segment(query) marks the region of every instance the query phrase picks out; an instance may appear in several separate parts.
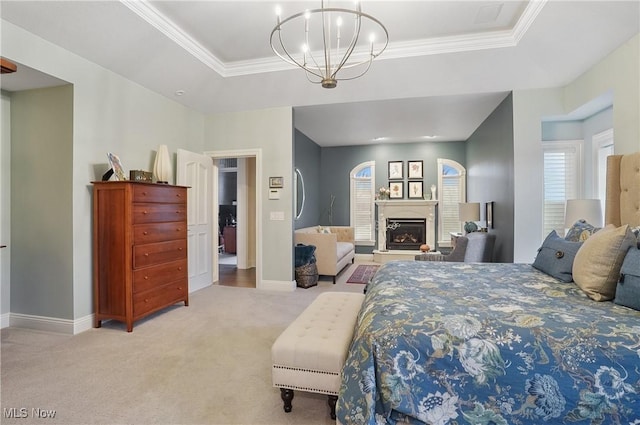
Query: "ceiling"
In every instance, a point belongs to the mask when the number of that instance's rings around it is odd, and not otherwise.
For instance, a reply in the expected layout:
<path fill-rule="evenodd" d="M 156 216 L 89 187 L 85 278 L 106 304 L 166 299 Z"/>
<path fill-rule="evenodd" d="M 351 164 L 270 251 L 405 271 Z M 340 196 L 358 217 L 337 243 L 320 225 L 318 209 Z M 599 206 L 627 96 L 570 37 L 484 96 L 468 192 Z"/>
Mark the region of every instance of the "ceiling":
<path fill-rule="evenodd" d="M 640 31 L 640 1 L 630 1 L 373 1 L 362 2 L 362 10 L 380 20 L 389 32 L 389 46 L 362 78 L 339 82 L 336 89 L 325 89 L 309 83 L 301 70 L 293 68 L 272 54 L 268 38 L 275 24 L 275 1 L 13 1 L 1 0 L 1 18 L 184 105 L 207 114 L 286 106 L 294 106 L 296 127 L 322 146 L 369 144 L 376 139 L 394 142 L 466 140 L 510 91 L 562 86 L 572 81 Z M 11 91 L 62 83 L 21 66 L 19 72 L 1 76 L 0 88 Z M 284 16 L 319 7 L 319 1 L 288 1 L 280 1 Z M 345 6 L 345 2 L 332 2 L 331 6 Z"/>

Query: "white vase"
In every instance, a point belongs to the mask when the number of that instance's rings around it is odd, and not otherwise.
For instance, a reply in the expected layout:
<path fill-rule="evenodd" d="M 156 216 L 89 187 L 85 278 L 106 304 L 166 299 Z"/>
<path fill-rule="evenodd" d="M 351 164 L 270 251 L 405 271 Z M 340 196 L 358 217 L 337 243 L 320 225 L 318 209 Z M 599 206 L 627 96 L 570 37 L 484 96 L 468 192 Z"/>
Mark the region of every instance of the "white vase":
<path fill-rule="evenodd" d="M 163 144 L 164 145 L 159 145 L 154 164 L 153 171 L 155 176 L 158 183 L 171 184 L 173 179 L 173 175 L 170 155 L 167 146 Z"/>

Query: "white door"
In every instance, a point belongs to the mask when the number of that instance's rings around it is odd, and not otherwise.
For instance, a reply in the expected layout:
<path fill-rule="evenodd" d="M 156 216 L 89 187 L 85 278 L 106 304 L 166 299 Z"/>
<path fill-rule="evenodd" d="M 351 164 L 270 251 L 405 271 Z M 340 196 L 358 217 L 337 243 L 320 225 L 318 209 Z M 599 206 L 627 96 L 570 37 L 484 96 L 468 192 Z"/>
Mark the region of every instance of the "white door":
<path fill-rule="evenodd" d="M 179 149 L 177 149 L 177 184 L 189 187 L 188 192 L 188 220 L 188 258 L 189 280 L 189 293 L 211 285 L 214 280 L 218 280 L 218 270 L 213 271 L 212 262 L 213 253 L 212 224 L 213 217 L 211 196 L 215 180 L 212 157 Z"/>

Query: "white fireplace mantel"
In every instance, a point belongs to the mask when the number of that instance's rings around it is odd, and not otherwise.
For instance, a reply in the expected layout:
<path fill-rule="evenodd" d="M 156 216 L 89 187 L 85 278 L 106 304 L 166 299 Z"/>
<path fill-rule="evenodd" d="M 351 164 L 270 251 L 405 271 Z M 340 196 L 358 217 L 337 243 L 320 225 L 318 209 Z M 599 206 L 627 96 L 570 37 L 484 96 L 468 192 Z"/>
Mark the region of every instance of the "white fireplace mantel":
<path fill-rule="evenodd" d="M 436 232 L 435 225 L 435 219 L 437 200 L 406 199 L 400 200 L 376 200 L 375 203 L 378 208 L 377 222 L 378 226 L 378 250 L 382 251 L 386 250 L 386 218 L 425 218 L 427 222 L 426 243 L 435 248 L 435 236 Z"/>

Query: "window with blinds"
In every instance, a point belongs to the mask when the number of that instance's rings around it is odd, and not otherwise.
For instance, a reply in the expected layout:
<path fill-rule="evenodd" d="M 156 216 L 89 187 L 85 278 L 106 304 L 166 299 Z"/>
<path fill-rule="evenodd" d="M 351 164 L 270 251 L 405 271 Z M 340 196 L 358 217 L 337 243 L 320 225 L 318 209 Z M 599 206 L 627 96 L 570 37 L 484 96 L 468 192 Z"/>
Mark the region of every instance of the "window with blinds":
<path fill-rule="evenodd" d="M 566 199 L 579 199 L 582 192 L 581 184 L 582 180 L 582 141 L 556 141 L 552 142 L 543 142 L 544 172 L 543 232 L 543 239 L 553 230 L 563 237 L 565 233 L 565 224 L 564 220 Z"/>
<path fill-rule="evenodd" d="M 450 232 L 459 233 L 462 229 L 462 225 L 459 219 L 459 202 L 466 202 L 466 169 L 460 164 L 455 161 L 446 159 L 437 159 L 438 171 L 438 220 L 439 224 L 438 229 L 438 244 L 442 246 L 450 246 Z"/>
<path fill-rule="evenodd" d="M 374 180 L 375 172 L 375 161 L 368 161 L 360 164 L 353 169 L 350 174 L 350 226 L 354 227 L 354 232 L 355 240 L 357 245 L 375 245 L 375 184 Z"/>

